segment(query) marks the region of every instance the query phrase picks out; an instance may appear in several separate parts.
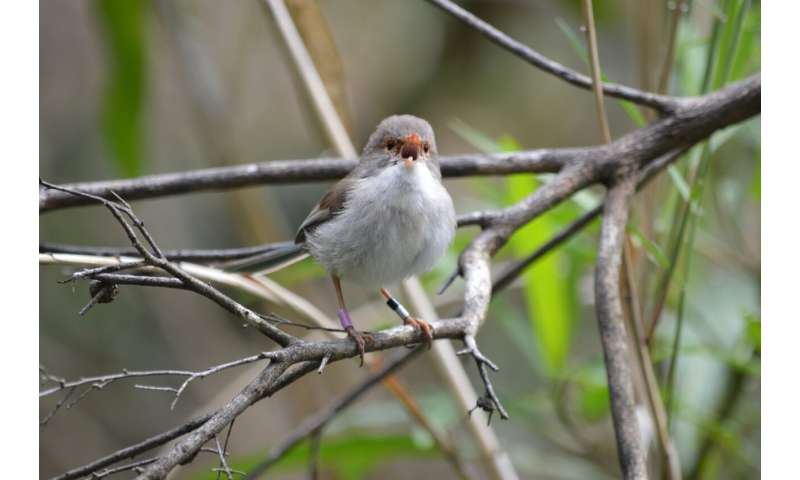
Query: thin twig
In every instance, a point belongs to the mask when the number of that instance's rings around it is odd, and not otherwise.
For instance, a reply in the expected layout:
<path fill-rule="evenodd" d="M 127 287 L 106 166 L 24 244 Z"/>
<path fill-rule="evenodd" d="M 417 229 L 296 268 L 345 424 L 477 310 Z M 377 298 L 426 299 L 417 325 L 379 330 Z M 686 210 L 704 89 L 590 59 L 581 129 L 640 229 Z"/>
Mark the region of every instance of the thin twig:
<path fill-rule="evenodd" d="M 269 393 L 269 389 L 273 386 L 288 367 L 287 363 L 271 362 L 267 367 L 229 402 L 218 411 L 206 422 L 172 447 L 157 460 L 148 466 L 136 479 L 162 479 L 176 466 L 192 458 L 202 445 L 211 439 L 246 409 Z"/>
<path fill-rule="evenodd" d="M 680 17 L 688 11 L 688 6 L 687 1 L 679 0 L 675 1 L 667 2 L 667 6 L 670 11 L 670 20 L 667 44 L 667 49 L 665 53 L 657 88 L 658 93 L 663 94 L 667 92 L 668 85 L 670 74 L 674 61 L 674 54 Z"/>
<path fill-rule="evenodd" d="M 72 381 L 65 381 L 56 386 L 44 390 L 39 393 L 40 398 L 44 397 L 65 389 L 73 390 L 82 386 L 88 385 L 92 388 L 86 390 L 87 394 L 91 389 L 100 389 L 118 380 L 159 376 L 182 376 L 187 377 L 178 388 L 166 387 L 158 387 L 137 385 L 138 388 L 175 392 L 175 397 L 170 408 L 174 409 L 175 405 L 190 382 L 207 377 L 227 369 L 252 363 L 267 358 L 266 352 L 213 366 L 201 371 L 173 370 L 160 370 L 136 371 L 124 370 L 118 373 L 84 378 Z M 80 398 L 86 395 L 84 393 Z"/>
<path fill-rule="evenodd" d="M 66 404 L 76 391 L 76 387 L 72 386 L 74 387 L 69 387 L 68 391 L 45 416 L 45 417 L 40 420 L 40 428 L 47 426 L 48 422 L 53 418 L 60 408 Z"/>
<path fill-rule="evenodd" d="M 228 480 L 230 480 L 233 478 L 233 474 L 230 469 L 225 458 L 225 451 L 220 443 L 218 435 L 214 437 L 215 442 L 220 463 L 220 470 L 224 471 Z M 219 471 L 217 477 L 219 479 Z M 233 420 L 230 425 L 232 426 Z M 228 431 L 230 433 L 230 427 Z"/>
<path fill-rule="evenodd" d="M 191 420 L 177 427 L 144 440 L 138 443 L 119 450 L 83 466 L 75 468 L 55 477 L 49 480 L 70 480 L 83 477 L 122 460 L 136 456 L 144 452 L 165 444 L 197 428 L 210 419 L 213 413 L 209 413 Z"/>
<path fill-rule="evenodd" d="M 322 431 L 322 427 L 313 431 L 309 436 L 309 480 L 318 480 L 319 476 L 319 459 Z"/>
<path fill-rule="evenodd" d="M 213 262 L 238 259 L 269 252 L 276 249 L 280 249 L 294 242 L 277 242 L 272 244 L 226 249 L 188 249 L 166 250 L 162 252 L 169 261 Z M 65 253 L 115 257 L 126 256 L 137 256 L 138 252 L 134 248 L 91 246 L 74 245 L 46 242 L 39 242 L 39 253 Z"/>
<path fill-rule="evenodd" d="M 111 201 L 96 195 L 84 192 L 67 187 L 54 185 L 40 179 L 40 185 L 45 188 L 65 192 L 75 196 L 85 198 L 96 201 L 107 207 L 110 212 L 122 227 L 131 243 L 146 263 L 163 270 L 182 282 L 189 289 L 211 300 L 257 329 L 283 347 L 299 340 L 295 337 L 284 332 L 262 319 L 255 313 L 236 302 L 229 297 L 207 283 L 203 282 L 167 260 L 141 220 L 137 217 L 128 204 L 114 192 L 110 192 L 117 200 Z M 140 232 L 152 251 L 148 250 L 141 242 L 137 236 L 136 231 Z M 132 222 L 133 227 L 124 219 L 123 214 Z"/>
<path fill-rule="evenodd" d="M 418 347 L 401 354 L 390 360 L 377 372 L 368 376 L 348 392 L 317 413 L 303 421 L 298 427 L 269 452 L 266 458 L 249 472 L 246 479 L 254 479 L 261 476 L 278 460 L 287 452 L 313 432 L 322 428 L 336 416 L 384 378 L 396 371 L 422 351 L 424 347 Z"/>
<path fill-rule="evenodd" d="M 229 442 L 234 425 L 235 419 L 230 422 L 222 447 L 221 454 L 221 466 L 220 470 L 224 469 L 226 473 L 230 477 L 230 473 L 233 472 L 229 467 L 224 461 L 224 457 L 227 455 Z M 217 480 L 221 479 L 220 478 L 221 470 L 217 475 Z"/>
<path fill-rule="evenodd" d="M 489 40 L 516 55 L 537 68 L 552 74 L 573 85 L 588 90 L 592 90 L 592 80 L 588 77 L 566 67 L 548 58 L 516 40 L 484 21 L 449 0 L 426 0 L 485 36 Z M 627 100 L 642 105 L 650 107 L 662 113 L 672 112 L 678 107 L 679 101 L 673 97 L 668 97 L 638 90 L 634 88 L 617 84 L 605 83 L 602 88 L 607 95 Z"/>
<path fill-rule="evenodd" d="M 157 457 L 154 457 L 129 463 L 121 466 L 110 468 L 92 473 L 92 479 L 100 479 L 115 474 L 131 470 L 137 473 L 141 472 L 141 467 L 150 464 L 157 460 Z"/>

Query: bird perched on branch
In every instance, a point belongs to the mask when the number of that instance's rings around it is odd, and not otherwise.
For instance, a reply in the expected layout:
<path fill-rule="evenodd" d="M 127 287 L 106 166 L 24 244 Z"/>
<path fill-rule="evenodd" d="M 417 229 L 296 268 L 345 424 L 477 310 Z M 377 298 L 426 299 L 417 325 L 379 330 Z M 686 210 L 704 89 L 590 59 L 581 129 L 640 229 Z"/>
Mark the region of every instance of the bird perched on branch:
<path fill-rule="evenodd" d="M 362 359 L 369 336 L 355 329 L 344 300 L 340 280 L 345 279 L 368 287 L 379 287 L 388 304 L 406 324 L 422 329 L 429 342 L 433 338 L 428 322 L 413 317 L 389 293 L 383 286 L 429 270 L 446 251 L 453 239 L 457 227 L 452 199 L 442 184 L 434 134 L 429 122 L 411 115 L 399 115 L 385 118 L 369 138 L 358 165 L 326 193 L 299 227 L 294 244 L 275 251 L 234 262 L 235 268 L 276 270 L 310 255 L 327 270 L 331 277 L 337 297 L 340 324 L 357 345 Z"/>

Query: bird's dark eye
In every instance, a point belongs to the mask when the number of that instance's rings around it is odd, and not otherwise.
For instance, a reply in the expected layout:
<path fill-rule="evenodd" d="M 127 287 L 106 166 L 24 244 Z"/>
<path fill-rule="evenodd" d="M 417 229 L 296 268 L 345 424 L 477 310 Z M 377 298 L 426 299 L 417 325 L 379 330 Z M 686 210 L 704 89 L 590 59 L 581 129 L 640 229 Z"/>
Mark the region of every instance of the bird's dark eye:
<path fill-rule="evenodd" d="M 430 149 L 430 145 L 428 142 L 424 142 L 423 145 L 423 149 L 426 154 L 428 153 Z"/>
<path fill-rule="evenodd" d="M 386 149 L 391 150 L 393 150 L 397 145 L 397 144 L 396 140 L 392 139 L 387 139 L 385 142 Z"/>

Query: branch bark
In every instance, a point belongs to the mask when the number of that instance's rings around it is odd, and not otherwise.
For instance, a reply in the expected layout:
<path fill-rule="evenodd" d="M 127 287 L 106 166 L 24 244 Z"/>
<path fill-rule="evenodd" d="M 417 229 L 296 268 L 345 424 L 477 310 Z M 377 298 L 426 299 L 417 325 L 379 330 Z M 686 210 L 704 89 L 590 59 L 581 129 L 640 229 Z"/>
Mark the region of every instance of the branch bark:
<path fill-rule="evenodd" d="M 645 451 L 642 444 L 641 433 L 635 413 L 636 404 L 629 365 L 628 338 L 625 329 L 619 284 L 622 250 L 631 197 L 635 189 L 635 177 L 629 176 L 621 179 L 610 188 L 605 201 L 595 276 L 595 300 L 601 340 L 603 347 L 614 428 L 616 433 L 617 449 L 624 479 L 638 480 L 647 478 Z"/>
<path fill-rule="evenodd" d="M 163 479 L 176 466 L 191 460 L 203 445 L 212 438 L 252 404 L 264 397 L 271 394 L 270 388 L 277 384 L 280 377 L 287 368 L 289 364 L 271 362 L 259 375 L 228 403 L 215 413 L 201 426 L 171 448 L 156 461 L 149 465 L 136 479 Z"/>

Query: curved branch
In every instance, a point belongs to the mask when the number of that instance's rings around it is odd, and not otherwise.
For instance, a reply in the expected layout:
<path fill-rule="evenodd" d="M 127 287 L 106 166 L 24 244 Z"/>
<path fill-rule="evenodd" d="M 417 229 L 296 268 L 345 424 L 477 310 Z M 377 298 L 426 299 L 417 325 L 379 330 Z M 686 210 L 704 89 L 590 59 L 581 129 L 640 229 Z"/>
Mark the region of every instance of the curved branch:
<path fill-rule="evenodd" d="M 604 207 L 595 276 L 595 297 L 597 317 L 604 354 L 614 428 L 616 433 L 617 450 L 624 479 L 647 479 L 645 458 L 641 435 L 635 411 L 636 404 L 629 366 L 628 338 L 625 330 L 619 286 L 622 247 L 629 210 L 631 197 L 635 189 L 635 177 L 630 175 L 612 186 L 607 195 Z"/>
<path fill-rule="evenodd" d="M 682 144 L 693 143 L 720 129 L 760 113 L 760 75 L 756 75 L 706 96 L 682 99 L 680 108 L 670 115 L 652 124 L 621 137 L 611 144 L 577 148 L 531 150 L 507 154 L 483 155 L 476 154 L 440 157 L 443 176 L 450 177 L 489 175 L 504 175 L 516 173 L 552 173 L 578 163 L 590 164 L 607 174 L 623 158 L 628 158 L 642 166 L 651 160 Z M 247 165 L 203 169 L 177 173 L 150 175 L 133 179 L 67 184 L 65 188 L 112 199 L 112 191 L 128 200 L 138 200 L 192 192 L 229 189 L 262 184 L 294 183 L 336 179 L 346 175 L 355 164 L 356 160 L 325 158 L 308 160 L 280 160 Z M 90 204 L 92 200 L 53 190 L 39 189 L 39 212 Z"/>
<path fill-rule="evenodd" d="M 593 89 L 591 78 L 550 59 L 506 34 L 449 0 L 426 0 L 429 2 L 482 34 L 489 40 L 521 58 L 530 64 L 567 82 L 583 89 L 589 90 Z M 609 83 L 603 83 L 603 89 L 605 94 L 652 108 L 661 113 L 673 112 L 682 103 L 680 98 L 667 96 L 643 91 L 624 85 Z"/>

